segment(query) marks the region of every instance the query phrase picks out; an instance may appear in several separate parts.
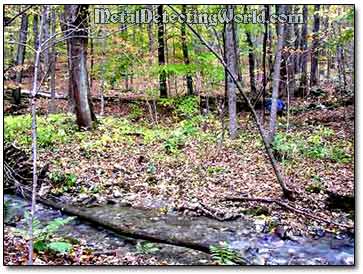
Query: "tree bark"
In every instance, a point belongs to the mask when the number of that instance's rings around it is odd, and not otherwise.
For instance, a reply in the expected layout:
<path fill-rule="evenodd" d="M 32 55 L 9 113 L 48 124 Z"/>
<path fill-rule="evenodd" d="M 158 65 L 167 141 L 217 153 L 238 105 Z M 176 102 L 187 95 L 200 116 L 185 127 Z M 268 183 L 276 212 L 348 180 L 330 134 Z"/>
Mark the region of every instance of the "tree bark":
<path fill-rule="evenodd" d="M 295 56 L 296 58 L 295 41 L 297 40 L 297 36 L 295 36 L 295 31 L 294 24 L 289 24 L 286 31 L 287 33 L 287 42 L 288 50 L 285 54 L 286 68 L 285 67 L 287 74 L 286 80 L 287 94 L 289 98 L 291 96 L 290 95 L 294 96 L 294 94 L 290 92 L 295 90 Z M 290 8 L 289 13 L 293 13 L 295 9 L 291 5 Z"/>
<path fill-rule="evenodd" d="M 248 47 L 248 53 L 249 69 L 250 81 L 251 97 L 253 96 L 257 96 L 256 84 L 255 79 L 255 62 L 254 47 L 253 45 L 250 31 L 246 29 L 245 32 L 246 36 L 246 40 Z M 247 5 L 245 5 L 245 13 L 247 13 Z"/>
<path fill-rule="evenodd" d="M 163 12 L 163 5 L 158 5 L 158 9 L 157 9 L 160 20 L 158 20 L 158 59 L 160 72 L 159 73 L 159 81 L 160 97 L 167 97 L 167 96 L 166 73 L 164 68 L 165 64 L 165 43 L 164 36 L 165 32 L 164 25 L 163 21 L 161 20 Z"/>
<path fill-rule="evenodd" d="M 193 89 L 193 84 L 192 77 L 189 71 L 189 67 L 190 61 L 189 56 L 187 43 L 186 36 L 186 25 L 187 24 L 183 23 L 181 25 L 181 31 L 182 49 L 183 53 L 184 63 L 187 67 L 187 69 L 188 71 L 186 76 L 187 90 L 188 95 L 192 95 L 194 94 Z M 186 5 L 182 5 L 182 13 L 185 17 L 186 19 Z"/>
<path fill-rule="evenodd" d="M 236 100 L 237 102 L 236 93 L 236 87 L 230 75 L 229 76 L 227 72 L 226 83 L 226 87 L 228 100 L 229 120 L 229 130 L 230 138 L 232 139 L 236 138 L 237 134 L 237 115 Z M 234 46 L 235 46 L 233 23 L 234 22 L 225 23 L 224 29 L 225 37 L 225 57 L 226 63 L 229 69 L 237 79 L 236 66 L 236 54 Z M 235 8 L 231 5 L 226 5 L 228 16 L 232 16 Z"/>
<path fill-rule="evenodd" d="M 101 71 L 101 75 L 100 94 L 100 116 L 103 116 L 104 114 L 104 108 L 105 102 L 104 98 L 105 80 L 105 73 L 106 69 L 105 65 L 106 61 L 106 53 L 105 53 L 107 45 L 106 44 L 106 33 L 103 26 L 101 28 L 101 34 L 103 38 L 102 37 L 101 46 L 102 62 Z"/>
<path fill-rule="evenodd" d="M 263 55 L 262 59 L 263 75 L 263 82 L 262 101 L 262 117 L 261 121 L 262 125 L 264 125 L 265 113 L 265 107 L 266 93 L 267 79 L 266 66 L 267 46 L 268 34 L 269 30 L 269 26 L 266 19 L 264 24 L 264 28 L 263 47 Z M 266 5 L 264 6 L 265 10 L 265 17 L 268 18 L 269 18 L 269 5 Z"/>
<path fill-rule="evenodd" d="M 150 24 L 147 24 L 147 29 L 149 44 L 149 65 L 152 66 L 153 62 L 152 58 L 153 56 L 154 44 L 154 40 L 153 27 L 152 29 L 153 24 L 152 23 L 148 23 Z M 153 5 L 146 5 L 147 10 L 148 8 L 154 15 L 153 9 Z"/>
<path fill-rule="evenodd" d="M 295 40 L 294 45 L 295 51 L 298 49 L 301 42 L 301 29 L 299 24 L 294 24 L 294 28 Z M 300 73 L 300 61 L 301 55 L 299 54 L 295 54 L 294 61 L 294 73 L 296 74 Z M 299 5 L 295 5 L 294 11 L 296 14 L 300 13 L 300 9 Z"/>
<path fill-rule="evenodd" d="M 36 97 L 38 89 L 38 74 L 40 61 L 40 57 L 42 50 L 41 44 L 37 45 L 35 54 L 34 71 L 32 87 L 31 96 L 31 103 L 32 125 L 31 129 L 32 139 L 32 172 L 33 176 L 32 181 L 32 188 L 31 205 L 29 223 L 29 257 L 28 261 L 29 265 L 33 265 L 33 222 L 36 208 L 37 194 L 37 186 L 38 182 L 37 169 L 37 137 L 36 102 Z M 38 41 L 42 41 L 42 28 L 40 28 Z M 42 17 L 40 27 L 45 19 L 46 18 Z"/>
<path fill-rule="evenodd" d="M 319 53 L 319 39 L 318 34 L 320 27 L 320 18 L 319 13 L 320 9 L 320 5 L 315 5 L 314 21 L 313 26 L 313 39 L 311 51 L 311 64 L 310 83 L 310 87 L 312 87 L 318 85 L 319 81 L 318 61 Z"/>
<path fill-rule="evenodd" d="M 13 92 L 13 98 L 14 104 L 19 105 L 20 105 L 21 101 L 21 90 L 22 74 L 25 56 L 26 51 L 26 47 L 25 45 L 27 41 L 28 25 L 28 15 L 27 13 L 23 13 L 21 17 L 21 24 L 19 32 L 19 43 L 17 48 L 17 52 L 15 65 L 20 67 L 17 69 L 15 81 L 16 87 Z"/>
<path fill-rule="evenodd" d="M 277 101 L 279 94 L 279 86 L 281 74 L 281 67 L 282 51 L 284 40 L 284 30 L 285 28 L 283 23 L 278 23 L 278 38 L 276 51 L 275 55 L 275 59 L 273 75 L 272 99 L 269 128 L 268 141 L 271 144 L 274 138 L 276 130 L 277 107 Z M 279 9 L 279 13 L 284 14 L 286 10 L 285 6 L 281 5 Z"/>
<path fill-rule="evenodd" d="M 42 16 L 43 18 L 43 25 L 41 26 L 43 29 L 43 37 L 42 42 L 44 42 L 48 40 L 49 39 L 50 19 L 49 15 L 50 5 L 44 5 Z M 45 47 L 42 53 L 43 60 L 42 71 L 43 69 L 42 74 L 46 81 L 48 85 L 48 75 L 50 62 L 49 49 L 48 47 Z"/>
<path fill-rule="evenodd" d="M 302 26 L 300 45 L 300 50 L 302 54 L 300 58 L 300 70 L 301 74 L 299 91 L 298 96 L 304 96 L 307 92 L 308 85 L 307 76 L 307 43 L 308 23 L 308 9 L 307 5 L 303 5 L 303 20 L 304 24 Z"/>
<path fill-rule="evenodd" d="M 90 129 L 92 126 L 92 121 L 96 120 L 94 115 L 90 98 L 90 94 L 88 78 L 87 63 L 88 28 L 88 9 L 89 5 L 65 5 L 64 8 L 66 17 L 67 27 L 72 33 L 68 39 L 69 50 L 70 58 L 69 56 L 70 66 L 69 70 L 70 74 L 71 91 L 70 93 L 73 97 L 75 104 L 75 108 L 78 127 L 85 129 Z M 69 37 L 69 34 L 65 35 Z"/>
<path fill-rule="evenodd" d="M 49 111 L 52 113 L 56 112 L 56 103 L 55 98 L 56 90 L 55 92 L 56 86 L 56 81 L 55 83 L 56 77 L 55 73 L 56 65 L 56 50 L 55 46 L 53 42 L 50 43 L 52 43 L 50 55 L 50 89 L 51 99 Z M 51 37 L 55 36 L 56 30 L 56 13 L 54 7 L 52 7 L 51 14 Z"/>
<path fill-rule="evenodd" d="M 242 77 L 241 68 L 240 55 L 239 42 L 238 29 L 238 25 L 235 21 L 233 24 L 233 31 L 234 47 L 236 59 L 236 69 L 237 77 L 238 81 L 242 82 Z"/>

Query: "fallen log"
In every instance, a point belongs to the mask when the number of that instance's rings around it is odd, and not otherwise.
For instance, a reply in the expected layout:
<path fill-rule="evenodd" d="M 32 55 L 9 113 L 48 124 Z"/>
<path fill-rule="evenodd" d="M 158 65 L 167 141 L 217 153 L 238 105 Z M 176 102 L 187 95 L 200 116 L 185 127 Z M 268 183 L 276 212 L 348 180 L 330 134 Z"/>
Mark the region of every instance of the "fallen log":
<path fill-rule="evenodd" d="M 137 103 L 141 101 L 142 102 L 151 101 L 151 99 L 143 98 L 129 98 L 117 96 L 103 96 L 103 100 L 107 101 L 123 103 L 123 102 L 128 103 Z M 44 98 L 51 99 L 51 94 L 46 92 L 39 91 L 36 96 L 39 98 Z M 68 100 L 68 96 L 56 93 L 54 99 L 59 100 Z M 31 97 L 31 91 L 22 89 L 24 90 L 21 90 L 21 94 L 27 96 L 27 97 Z M 91 97 L 92 101 L 101 101 L 101 98 L 92 96 L 94 97 Z M 10 94 L 11 90 L 12 89 L 9 89 L 5 91 L 7 92 L 5 93 Z"/>
<path fill-rule="evenodd" d="M 37 201 L 47 206 L 57 209 L 66 214 L 76 216 L 82 220 L 96 226 L 99 226 L 112 231 L 118 234 L 129 238 L 145 240 L 148 241 L 161 244 L 165 244 L 187 248 L 203 252 L 207 254 L 213 254 L 210 250 L 211 244 L 216 244 L 220 243 L 216 239 L 210 240 L 205 240 L 201 239 L 201 242 L 197 242 L 193 232 L 186 232 L 182 234 L 179 233 L 173 234 L 173 231 L 160 232 L 158 229 L 157 223 L 150 223 L 149 225 L 155 224 L 156 226 L 146 231 L 142 230 L 142 227 L 133 225 L 132 220 L 130 221 L 127 217 L 118 223 L 114 221 L 115 216 L 110 216 L 114 218 L 102 218 L 93 213 L 86 208 L 77 208 L 69 205 L 61 201 L 55 201 L 56 197 L 47 197 L 47 199 L 37 196 Z M 21 193 L 24 198 L 29 199 L 31 196 L 31 191 L 30 187 L 16 183 L 17 185 L 16 189 L 22 189 L 17 193 Z M 244 265 L 249 263 L 244 260 L 243 262 L 239 261 L 235 261 L 236 264 Z M 204 229 L 202 232 L 207 233 Z M 164 227 L 162 225 L 158 227 Z"/>
<path fill-rule="evenodd" d="M 210 254 L 209 246 L 204 246 L 204 245 L 180 240 L 176 239 L 169 239 L 161 237 L 159 238 L 154 236 L 147 233 L 135 232 L 132 228 L 128 228 L 127 225 L 117 225 L 105 220 L 101 220 L 93 215 L 86 213 L 83 208 L 77 208 L 70 206 L 66 205 L 65 203 L 53 201 L 49 199 L 45 199 L 41 197 L 37 197 L 37 201 L 43 204 L 53 208 L 57 209 L 66 214 L 76 216 L 83 220 L 95 225 L 100 226 L 113 231 L 119 234 L 127 237 L 150 241 L 156 243 L 167 244 L 189 248 L 204 252 Z M 31 191 L 29 187 L 22 185 L 21 187 L 23 191 L 22 193 L 28 200 L 31 196 Z"/>

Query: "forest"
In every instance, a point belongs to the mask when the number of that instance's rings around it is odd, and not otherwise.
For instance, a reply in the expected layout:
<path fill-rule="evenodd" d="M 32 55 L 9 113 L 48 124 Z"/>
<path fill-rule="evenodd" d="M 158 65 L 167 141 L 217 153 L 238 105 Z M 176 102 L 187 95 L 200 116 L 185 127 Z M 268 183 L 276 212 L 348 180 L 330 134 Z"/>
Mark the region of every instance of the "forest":
<path fill-rule="evenodd" d="M 3 143 L 3 236 L 3 265 L 330 265 L 355 265 L 355 179 L 354 174 L 355 150 L 355 5 L 281 5 L 86 5 L 8 5 L 3 5 L 3 107 L 4 138 Z"/>

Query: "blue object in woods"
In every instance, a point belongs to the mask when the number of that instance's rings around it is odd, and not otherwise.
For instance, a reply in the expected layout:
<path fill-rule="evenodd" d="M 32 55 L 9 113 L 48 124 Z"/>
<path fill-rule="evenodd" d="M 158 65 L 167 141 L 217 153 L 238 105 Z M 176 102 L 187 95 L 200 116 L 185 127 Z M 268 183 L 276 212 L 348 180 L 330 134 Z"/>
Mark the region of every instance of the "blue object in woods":
<path fill-rule="evenodd" d="M 285 104 L 283 100 L 281 99 L 277 99 L 277 112 L 281 113 L 281 112 L 285 110 Z M 270 98 L 265 101 L 265 107 L 270 113 L 271 111 L 272 103 L 272 99 Z"/>

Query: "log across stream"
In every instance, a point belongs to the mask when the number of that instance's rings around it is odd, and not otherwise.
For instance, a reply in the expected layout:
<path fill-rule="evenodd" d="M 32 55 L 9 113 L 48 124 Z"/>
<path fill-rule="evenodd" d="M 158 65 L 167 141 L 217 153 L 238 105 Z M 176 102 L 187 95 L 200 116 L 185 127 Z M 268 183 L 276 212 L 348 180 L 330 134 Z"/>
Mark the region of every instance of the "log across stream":
<path fill-rule="evenodd" d="M 166 256 L 181 264 L 207 264 L 212 263 L 209 254 L 209 246 L 225 241 L 234 249 L 241 253 L 249 264 L 267 264 L 271 265 L 302 264 L 309 264 L 320 265 L 324 264 L 339 265 L 354 264 L 354 240 L 348 237 L 338 237 L 328 234 L 318 239 L 298 237 L 293 240 L 283 240 L 275 235 L 257 232 L 255 224 L 247 219 L 241 219 L 234 221 L 222 222 L 204 217 L 194 217 L 178 215 L 166 215 L 157 210 L 149 210 L 110 205 L 101 207 L 74 209 L 74 215 L 81 216 L 58 232 L 66 236 L 84 240 L 88 246 L 96 251 L 105 251 L 127 246 L 129 250 L 134 250 L 137 240 L 148 240 L 157 243 L 162 247 L 159 256 Z M 15 195 L 5 195 L 5 200 L 9 201 L 8 211 L 10 220 L 13 215 L 22 216 L 29 206 L 29 202 Z M 59 210 L 42 204 L 37 204 L 37 218 L 44 224 L 57 217 L 66 215 Z M 16 226 L 25 225 L 21 221 Z M 136 240 L 131 240 L 130 236 Z"/>

